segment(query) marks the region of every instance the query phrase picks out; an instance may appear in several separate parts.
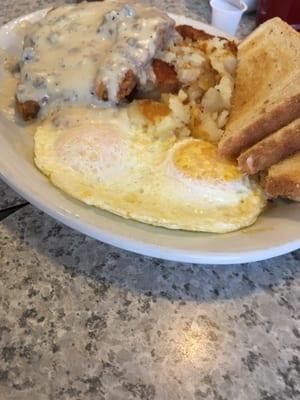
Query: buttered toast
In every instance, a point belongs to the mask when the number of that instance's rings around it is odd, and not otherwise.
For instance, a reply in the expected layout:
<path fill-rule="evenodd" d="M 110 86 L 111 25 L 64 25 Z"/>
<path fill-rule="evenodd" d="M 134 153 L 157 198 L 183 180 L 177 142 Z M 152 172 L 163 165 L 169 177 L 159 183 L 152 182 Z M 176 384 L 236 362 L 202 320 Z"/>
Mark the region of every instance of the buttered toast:
<path fill-rule="evenodd" d="M 275 18 L 264 23 L 245 39 L 239 46 L 237 74 L 233 99 L 232 111 L 223 136 L 219 144 L 219 151 L 221 155 L 228 157 L 237 157 L 244 150 L 257 143 L 262 139 L 300 117 L 300 70 L 299 66 L 300 50 L 300 34 L 279 18 Z"/>

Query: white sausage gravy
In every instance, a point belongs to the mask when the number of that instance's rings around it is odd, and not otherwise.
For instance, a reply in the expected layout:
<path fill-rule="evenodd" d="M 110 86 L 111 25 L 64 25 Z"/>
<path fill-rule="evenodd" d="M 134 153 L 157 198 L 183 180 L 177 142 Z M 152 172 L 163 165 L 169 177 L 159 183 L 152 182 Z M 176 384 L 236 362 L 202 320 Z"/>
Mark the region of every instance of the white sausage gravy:
<path fill-rule="evenodd" d="M 112 103 L 116 103 L 119 87 L 127 71 L 131 69 L 140 84 L 153 80 L 153 73 L 151 63 L 156 54 L 176 38 L 175 23 L 167 14 L 154 8 L 145 6 L 129 1 L 108 1 L 101 3 L 94 2 L 75 5 L 67 5 L 52 9 L 43 19 L 33 25 L 24 40 L 24 48 L 22 56 L 20 81 L 17 88 L 17 97 L 19 102 L 24 102 L 32 100 L 43 106 L 54 102 L 65 103 L 99 104 L 95 90 L 97 83 L 102 82 L 106 87 L 108 100 Z"/>

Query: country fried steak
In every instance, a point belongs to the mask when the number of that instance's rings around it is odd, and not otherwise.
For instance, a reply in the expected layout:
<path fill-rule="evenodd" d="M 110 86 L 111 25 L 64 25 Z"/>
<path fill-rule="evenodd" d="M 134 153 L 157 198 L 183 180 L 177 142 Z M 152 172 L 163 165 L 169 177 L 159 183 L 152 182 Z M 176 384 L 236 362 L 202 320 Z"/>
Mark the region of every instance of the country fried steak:
<path fill-rule="evenodd" d="M 175 26 L 175 22 L 164 13 L 156 9 L 143 6 L 139 4 L 127 5 L 121 1 L 114 3 L 68 5 L 52 9 L 40 23 L 33 25 L 26 36 L 21 63 L 20 79 L 16 95 L 16 110 L 26 122 L 37 117 L 39 113 L 45 114 L 49 106 L 59 107 L 68 103 L 101 105 L 102 101 L 118 104 L 140 98 L 154 98 L 159 100 L 162 94 L 168 93 L 177 94 L 181 88 L 187 89 L 190 99 L 198 101 L 210 87 L 218 84 L 222 75 L 218 70 L 217 59 L 214 67 L 204 54 L 206 51 L 213 53 L 216 45 L 232 56 L 236 55 L 236 47 L 234 43 L 220 37 L 220 43 L 213 43 L 208 47 L 207 43 L 214 40 L 214 36 L 188 25 Z M 114 9 L 115 4 L 119 4 L 119 8 Z"/>

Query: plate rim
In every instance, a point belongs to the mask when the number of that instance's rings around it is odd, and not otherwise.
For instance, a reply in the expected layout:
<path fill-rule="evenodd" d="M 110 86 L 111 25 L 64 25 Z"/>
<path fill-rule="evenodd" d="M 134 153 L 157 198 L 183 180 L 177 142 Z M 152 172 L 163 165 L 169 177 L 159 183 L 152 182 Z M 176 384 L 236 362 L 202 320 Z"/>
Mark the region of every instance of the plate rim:
<path fill-rule="evenodd" d="M 293 241 L 265 250 L 258 250 L 244 251 L 240 253 L 235 252 L 219 253 L 214 253 L 202 251 L 200 252 L 194 251 L 182 250 L 174 256 L 173 249 L 169 249 L 163 246 L 157 245 L 146 244 L 133 239 L 126 240 L 124 237 L 113 233 L 107 233 L 98 229 L 86 222 L 84 223 L 79 219 L 55 208 L 39 202 L 36 198 L 17 186 L 0 171 L 0 178 L 31 204 L 51 217 L 63 224 L 77 231 L 104 243 L 114 246 L 114 247 L 138 254 L 154 258 L 177 262 L 182 262 L 196 264 L 221 265 L 242 264 L 256 262 L 266 260 L 283 255 L 300 248 L 300 239 Z"/>
<path fill-rule="evenodd" d="M 65 210 L 61 210 L 55 205 L 50 202 L 46 203 L 40 202 L 36 196 L 31 194 L 30 189 L 25 185 L 22 187 L 18 184 L 12 172 L 4 166 L 0 159 L 1 170 L 0 175 L 4 182 L 11 187 L 25 199 L 30 203 L 56 220 L 73 229 L 90 237 L 108 244 L 134 253 L 165 260 L 179 262 L 186 262 L 195 264 L 224 265 L 237 264 L 261 261 L 285 254 L 300 248 L 300 238 L 280 245 L 261 250 L 253 250 L 237 252 L 224 252 L 218 253 L 206 252 L 202 250 L 194 250 L 180 249 L 174 253 L 174 249 L 158 244 L 149 244 L 144 241 L 120 235 L 113 232 L 109 232 L 100 229 L 86 221 L 83 221 Z M 0 34 L 6 30 L 9 31 L 16 25 L 22 21 L 37 18 L 51 8 L 46 8 L 29 14 L 23 15 L 10 21 L 0 27 Z M 200 26 L 209 32 L 231 38 L 229 35 L 205 23 L 180 15 L 168 13 L 172 18 L 178 21 L 183 18 L 188 24 Z M 158 227 L 152 226 L 151 229 L 158 229 Z M 133 223 L 140 224 L 140 222 L 133 221 Z M 73 198 L 69 196 L 71 202 Z"/>

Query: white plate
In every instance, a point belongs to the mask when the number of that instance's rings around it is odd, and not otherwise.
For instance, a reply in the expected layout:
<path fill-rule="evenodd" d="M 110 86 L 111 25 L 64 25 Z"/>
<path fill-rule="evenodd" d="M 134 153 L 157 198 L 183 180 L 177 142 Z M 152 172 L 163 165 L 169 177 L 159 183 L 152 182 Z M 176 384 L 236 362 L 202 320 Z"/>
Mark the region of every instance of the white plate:
<path fill-rule="evenodd" d="M 0 146 L 1 150 L 0 165 L 0 172 L 3 179 L 32 204 L 63 223 L 83 233 L 102 241 L 127 250 L 142 254 L 171 260 L 198 263 L 219 264 L 242 263 L 266 259 L 289 252 L 300 247 L 300 203 L 281 204 L 271 208 L 262 215 L 254 226 L 235 233 L 221 235 L 167 230 L 128 220 L 86 205 L 73 199 L 51 185 L 47 179 L 34 167 L 32 156 L 32 139 L 28 133 L 22 130 L 13 130 L 9 122 L 0 120 Z M 40 11 L 11 22 L 0 29 L 0 47 L 9 48 L 12 52 L 20 51 L 20 39 L 12 31 L 13 27 L 23 19 L 32 21 L 40 18 L 46 11 Z M 190 24 L 214 34 L 223 34 L 209 26 L 181 16 L 173 16 L 180 23 Z"/>

